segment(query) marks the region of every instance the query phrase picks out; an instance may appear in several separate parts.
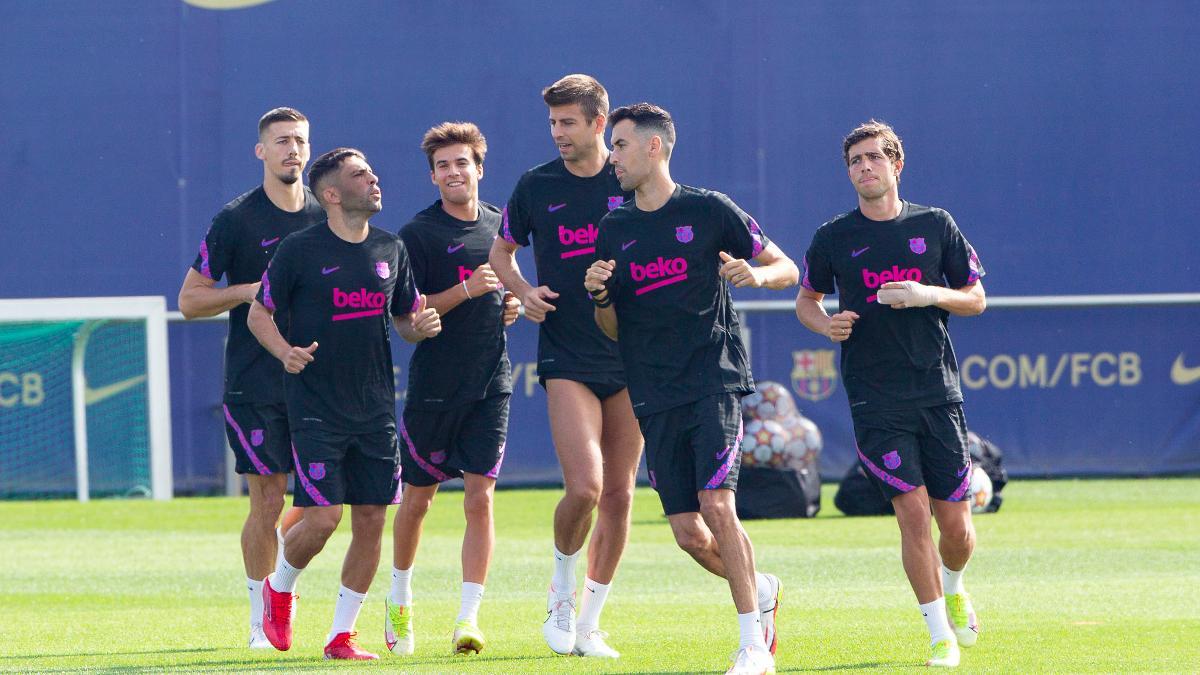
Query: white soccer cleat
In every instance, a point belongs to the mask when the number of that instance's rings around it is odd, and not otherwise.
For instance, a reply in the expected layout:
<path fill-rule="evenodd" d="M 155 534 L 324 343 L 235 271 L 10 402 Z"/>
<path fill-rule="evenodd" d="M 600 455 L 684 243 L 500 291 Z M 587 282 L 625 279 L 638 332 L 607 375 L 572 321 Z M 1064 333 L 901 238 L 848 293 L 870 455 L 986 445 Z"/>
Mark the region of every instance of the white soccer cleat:
<path fill-rule="evenodd" d="M 251 649 L 275 649 L 267 638 L 264 632 L 261 624 L 253 624 L 250 629 L 250 633 L 248 647 Z"/>
<path fill-rule="evenodd" d="M 738 650 L 734 656 L 734 663 L 727 672 L 727 675 L 773 675 L 775 671 L 774 657 L 767 650 L 753 646 L 747 646 Z"/>
<path fill-rule="evenodd" d="M 403 656 L 412 655 L 415 650 L 415 635 L 413 630 L 412 607 L 394 604 L 389 597 L 385 597 L 385 645 L 391 653 Z"/>
<path fill-rule="evenodd" d="M 572 654 L 576 656 L 598 658 L 608 658 L 615 659 L 620 657 L 620 653 L 611 648 L 605 641 L 609 633 L 597 628 L 593 628 L 583 632 L 578 632 Z"/>
<path fill-rule="evenodd" d="M 926 666 L 933 667 L 957 667 L 960 662 L 960 650 L 956 640 L 952 638 L 938 641 L 931 646 L 931 658 L 926 662 Z"/>
<path fill-rule="evenodd" d="M 764 574 L 770 583 L 772 590 L 770 600 L 765 604 L 760 604 L 760 621 L 764 634 L 764 641 L 772 655 L 776 654 L 778 643 L 778 636 L 776 630 L 776 621 L 783 594 L 782 584 L 778 577 L 772 574 Z"/>
<path fill-rule="evenodd" d="M 575 594 L 564 594 L 558 593 L 551 589 L 548 598 L 547 617 L 543 624 L 543 635 L 548 646 L 555 652 L 562 655 L 567 655 L 573 652 L 576 642 Z"/>

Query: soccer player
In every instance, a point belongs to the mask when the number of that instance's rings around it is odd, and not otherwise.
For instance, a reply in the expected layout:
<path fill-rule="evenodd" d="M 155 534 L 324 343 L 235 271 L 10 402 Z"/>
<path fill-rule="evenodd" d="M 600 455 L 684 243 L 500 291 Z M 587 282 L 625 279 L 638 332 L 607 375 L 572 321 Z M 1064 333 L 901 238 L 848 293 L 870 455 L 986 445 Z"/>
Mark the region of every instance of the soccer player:
<path fill-rule="evenodd" d="M 672 116 L 659 106 L 641 102 L 612 111 L 612 164 L 622 189 L 635 191 L 635 200 L 608 214 L 601 223 L 595 259 L 587 271 L 584 284 L 595 305 L 594 318 L 605 333 L 618 342 L 628 378 L 630 396 L 645 440 L 650 481 L 659 496 L 677 543 L 708 571 L 727 579 L 738 614 L 740 642 L 730 673 L 773 673 L 776 646 L 775 617 L 782 591 L 778 577 L 756 572 L 752 544 L 736 516 L 735 493 L 741 458 L 742 420 L 740 399 L 755 389 L 727 281 L 735 286 L 783 289 L 797 282 L 798 272 L 794 263 L 766 237 L 755 221 L 722 193 L 677 184 L 671 179 L 669 162 L 676 138 Z"/>
<path fill-rule="evenodd" d="M 442 316 L 442 333 L 417 345 L 410 362 L 407 397 L 400 427 L 404 497 L 395 517 L 393 584 L 386 602 L 385 641 L 392 653 L 408 655 L 414 652 L 411 576 L 426 514 L 441 483 L 461 476 L 465 486 L 464 508 L 466 524 L 461 553 L 463 573 L 461 604 L 453 634 L 454 651 L 468 655 L 482 651 L 486 643 L 476 621 L 494 545 L 492 499 L 504 455 L 512 381 L 504 328 L 516 320 L 519 302 L 502 289 L 487 260 L 502 217 L 499 208 L 480 201 L 478 193 L 487 146 L 485 138 L 475 124 L 447 122 L 427 130 L 421 143 L 441 198 L 415 216 L 399 233 L 409 253 L 415 284 L 429 293 L 428 304 Z"/>
<path fill-rule="evenodd" d="M 830 221 L 817 230 L 805 257 L 805 273 L 796 303 L 797 316 L 807 328 L 841 345 L 840 365 L 847 392 L 860 463 L 893 504 L 900 529 L 903 566 L 928 626 L 933 651 L 927 666 L 958 666 L 961 646 L 974 645 L 980 627 L 961 579 L 976 542 L 967 495 L 971 472 L 957 363 L 947 328 L 948 315 L 971 316 L 983 313 L 987 303 L 980 278 L 985 274 L 974 250 L 945 210 L 902 201 L 897 191 L 905 160 L 902 143 L 890 126 L 873 120 L 854 129 L 843 141 L 843 156 L 859 207 Z M 830 318 L 821 305 L 824 294 L 839 293 L 839 311 Z M 931 509 L 941 534 L 935 547 L 930 528 Z"/>
<path fill-rule="evenodd" d="M 255 154 L 263 163 L 263 184 L 228 203 L 214 218 L 179 292 L 178 305 L 186 319 L 214 316 L 229 310 L 229 331 L 226 346 L 223 409 L 228 440 L 235 457 L 237 473 L 246 476 L 250 507 L 240 538 L 250 602 L 250 648 L 271 648 L 262 630 L 262 580 L 270 573 L 282 548 L 276 524 L 283 509 L 291 466 L 290 437 L 283 390 L 283 368 L 255 341 L 245 322 L 269 260 L 283 238 L 324 219 L 324 212 L 313 195 L 302 183 L 303 171 L 310 157 L 308 118 L 293 108 L 281 107 L 266 112 L 259 120 Z M 298 508 L 284 517 L 283 532 L 301 515 Z M 226 287 L 215 286 L 224 275 L 228 278 Z"/>
<path fill-rule="evenodd" d="M 553 442 L 562 469 L 565 492 L 554 512 L 554 567 L 542 635 L 552 650 L 561 654 L 614 658 L 620 655 L 605 643 L 606 633 L 600 630 L 600 617 L 628 537 L 634 487 L 643 442 L 629 400 L 625 377 L 615 344 L 598 330 L 592 317 L 591 302 L 578 286 L 592 257 L 599 220 L 632 196 L 615 178 L 604 141 L 608 103 L 607 91 L 593 77 L 575 74 L 564 77 L 542 91 L 549 112 L 549 127 L 560 157 L 522 175 L 505 210 L 502 235 L 493 246 L 490 261 L 500 281 L 523 302 L 526 318 L 539 323 L 538 378 L 545 388 Z M 591 527 L 593 511 L 598 513 L 588 549 L 584 596 L 576 622 L 576 562 Z M 519 247 L 529 245 L 532 237 L 538 278 L 536 286 L 525 280 L 514 257 Z"/>
<path fill-rule="evenodd" d="M 353 628 L 378 564 L 387 505 L 399 502 L 401 469 L 396 435 L 394 393 L 388 313 L 400 335 L 414 343 L 439 333 L 439 315 L 416 290 L 404 246 L 395 235 L 369 225 L 369 218 L 383 208 L 378 180 L 361 151 L 339 147 L 317 158 L 309 173 L 310 186 L 326 211 L 328 220 L 286 238 L 270 263 L 249 316 L 249 327 L 261 344 L 284 365 L 286 398 L 297 481 L 294 504 L 306 507 L 304 518 L 287 533 L 284 558 L 264 583 L 264 633 L 279 651 L 291 648 L 295 581 L 341 522 L 344 503 L 350 505 L 352 536 L 342 569 L 340 591 L 324 652 L 326 659 L 374 659 L 379 657 L 358 647 Z M 286 339 L 274 323 L 275 312 L 286 312 L 289 319 Z"/>

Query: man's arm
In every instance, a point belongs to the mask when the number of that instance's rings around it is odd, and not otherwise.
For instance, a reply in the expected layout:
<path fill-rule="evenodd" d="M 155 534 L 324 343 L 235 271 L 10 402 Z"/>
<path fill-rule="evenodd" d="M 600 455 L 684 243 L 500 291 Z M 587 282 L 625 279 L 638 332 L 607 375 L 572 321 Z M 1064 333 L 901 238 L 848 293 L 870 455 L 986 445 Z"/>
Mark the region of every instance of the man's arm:
<path fill-rule="evenodd" d="M 754 266 L 744 259 L 738 259 L 723 251 L 719 254 L 723 264 L 720 270 L 721 276 L 737 287 L 765 287 L 776 290 L 781 290 L 796 284 L 799 279 L 799 270 L 793 261 L 772 241 L 753 259 L 758 265 Z"/>
<path fill-rule="evenodd" d="M 981 280 L 957 289 L 926 285 L 914 281 L 887 282 L 881 287 L 877 296 L 880 303 L 889 305 L 894 309 L 901 309 L 934 305 L 956 316 L 973 316 L 981 314 L 986 308 L 986 296 Z"/>
<path fill-rule="evenodd" d="M 525 309 L 525 317 L 536 323 L 544 321 L 546 313 L 555 311 L 555 306 L 548 301 L 558 298 L 558 294 L 546 286 L 533 287 L 523 276 L 516 260 L 517 245 L 498 236 L 494 241 L 489 257 L 490 265 L 500 282 L 520 300 Z"/>
<path fill-rule="evenodd" d="M 251 305 L 247 321 L 248 328 L 263 347 L 276 358 L 282 362 L 287 372 L 293 374 L 298 373 L 314 360 L 313 353 L 318 348 L 318 343 L 314 341 L 310 346 L 302 348 L 290 345 L 280 333 L 274 321 L 274 312 L 255 299 Z"/>
<path fill-rule="evenodd" d="M 802 287 L 796 299 L 796 314 L 801 323 L 812 332 L 825 336 L 835 343 L 843 342 L 850 337 L 854 322 L 860 317 L 855 312 L 849 311 L 839 312 L 831 317 L 826 312 L 822 304 L 824 294 L 810 290 Z"/>
<path fill-rule="evenodd" d="M 178 305 L 180 311 L 186 319 L 216 316 L 241 304 L 253 302 L 259 290 L 260 282 L 230 285 L 222 288 L 215 287 L 216 282 L 193 269 L 189 267 L 178 296 Z"/>
<path fill-rule="evenodd" d="M 615 260 L 597 260 L 590 266 L 585 275 L 584 286 L 595 304 L 594 318 L 598 326 L 605 335 L 614 341 L 618 340 L 618 322 L 615 310 L 613 306 L 610 292 L 606 284 L 611 277 L 615 266 Z"/>
<path fill-rule="evenodd" d="M 499 286 L 499 282 L 489 263 L 483 263 L 473 271 L 468 279 L 439 293 L 427 296 L 428 307 L 436 310 L 439 315 L 446 314 L 467 300 L 478 298 L 484 294 L 496 290 Z"/>
<path fill-rule="evenodd" d="M 404 340 L 411 343 L 416 343 L 428 338 L 436 336 L 441 331 L 440 316 L 436 309 L 428 306 L 428 298 L 423 293 L 419 298 L 416 311 L 393 317 L 393 325 Z"/>

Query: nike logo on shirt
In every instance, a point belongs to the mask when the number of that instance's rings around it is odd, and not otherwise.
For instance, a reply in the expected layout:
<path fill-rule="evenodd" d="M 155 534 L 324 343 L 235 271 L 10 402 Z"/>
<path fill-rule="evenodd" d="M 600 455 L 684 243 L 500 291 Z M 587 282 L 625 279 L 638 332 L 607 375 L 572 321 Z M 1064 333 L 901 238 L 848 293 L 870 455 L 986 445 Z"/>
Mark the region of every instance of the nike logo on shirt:
<path fill-rule="evenodd" d="M 465 243 L 461 243 L 457 245 L 449 245 L 447 248 L 447 253 L 454 253 L 461 249 L 465 246 Z"/>
<path fill-rule="evenodd" d="M 264 239 L 260 242 L 262 247 L 268 247 L 273 244 L 279 241 L 281 237 L 277 237 L 270 239 Z"/>
<path fill-rule="evenodd" d="M 340 269 L 340 266 L 334 266 L 336 267 L 326 268 L 323 267 L 321 271 L 322 275 L 328 275 Z"/>
<path fill-rule="evenodd" d="M 866 252 L 870 248 L 869 246 L 858 250 L 851 252 L 851 257 L 857 257 L 862 254 Z"/>
<path fill-rule="evenodd" d="M 631 240 L 631 241 L 623 243 L 622 246 L 622 251 L 626 250 L 627 249 L 636 243 L 637 240 Z"/>
<path fill-rule="evenodd" d="M 565 203 L 554 205 L 548 205 L 548 212 L 555 212 L 563 208 L 568 204 Z"/>

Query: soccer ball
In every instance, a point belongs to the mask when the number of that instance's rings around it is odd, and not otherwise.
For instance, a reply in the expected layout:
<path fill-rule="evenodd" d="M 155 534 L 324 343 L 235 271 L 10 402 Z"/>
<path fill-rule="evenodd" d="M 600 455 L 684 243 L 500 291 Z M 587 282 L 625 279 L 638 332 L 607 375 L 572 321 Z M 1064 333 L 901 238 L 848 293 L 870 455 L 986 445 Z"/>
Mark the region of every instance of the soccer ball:
<path fill-rule="evenodd" d="M 771 420 L 753 419 L 745 425 L 743 434 L 742 465 L 750 467 L 756 466 L 780 468 L 786 463 L 785 449 L 792 435 L 778 422 Z"/>
<path fill-rule="evenodd" d="M 993 487 L 991 479 L 981 467 L 974 466 L 968 490 L 968 495 L 973 513 L 983 513 L 991 502 L 993 497 Z"/>

